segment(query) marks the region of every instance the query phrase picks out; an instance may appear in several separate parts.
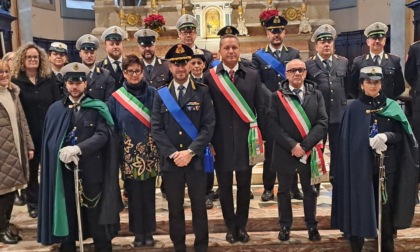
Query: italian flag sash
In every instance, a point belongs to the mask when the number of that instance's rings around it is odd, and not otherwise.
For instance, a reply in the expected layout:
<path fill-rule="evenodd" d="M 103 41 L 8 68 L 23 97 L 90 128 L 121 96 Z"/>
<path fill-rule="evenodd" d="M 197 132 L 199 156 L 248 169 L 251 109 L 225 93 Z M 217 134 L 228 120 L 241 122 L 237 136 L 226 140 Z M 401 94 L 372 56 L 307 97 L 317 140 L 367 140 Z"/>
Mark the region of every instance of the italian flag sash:
<path fill-rule="evenodd" d="M 302 138 L 305 138 L 311 129 L 311 125 L 309 119 L 300 103 L 297 99 L 293 99 L 289 96 L 285 96 L 279 91 L 277 91 L 278 96 L 283 105 L 293 121 L 295 125 L 301 134 Z M 307 151 L 305 155 L 299 161 L 306 164 L 310 157 L 311 177 L 311 185 L 320 183 L 324 175 L 326 175 L 326 169 L 322 151 L 323 145 L 321 141 L 313 147 L 312 150 Z"/>
<path fill-rule="evenodd" d="M 150 121 L 150 115 L 151 113 L 149 109 L 141 102 L 135 97 L 131 94 L 123 87 L 121 87 L 111 95 L 116 98 L 117 101 L 131 113 L 140 121 L 147 127 L 150 129 L 151 126 Z"/>
<path fill-rule="evenodd" d="M 249 164 L 250 165 L 254 165 L 260 162 L 264 161 L 264 147 L 260 130 L 259 130 L 255 114 L 253 112 L 243 97 L 227 75 L 226 73 L 219 75 L 215 74 L 217 66 L 211 69 L 210 68 L 210 73 L 217 86 L 228 101 L 232 106 L 242 120 L 246 123 L 250 123 L 250 129 L 248 135 Z"/>

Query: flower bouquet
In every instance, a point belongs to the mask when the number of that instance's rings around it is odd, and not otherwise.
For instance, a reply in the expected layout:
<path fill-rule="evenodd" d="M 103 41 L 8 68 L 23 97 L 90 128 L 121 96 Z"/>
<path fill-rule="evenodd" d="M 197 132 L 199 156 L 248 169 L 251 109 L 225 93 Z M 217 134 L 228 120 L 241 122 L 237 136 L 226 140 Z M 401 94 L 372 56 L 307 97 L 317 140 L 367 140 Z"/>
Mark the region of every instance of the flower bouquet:
<path fill-rule="evenodd" d="M 259 18 L 261 25 L 264 26 L 264 22 L 268 19 L 273 16 L 275 16 L 279 15 L 279 13 L 277 9 L 267 9 L 260 13 Z"/>
<path fill-rule="evenodd" d="M 162 29 L 163 25 L 165 25 L 165 21 L 163 16 L 159 14 L 151 14 L 143 20 L 145 28 L 147 28 L 158 32 L 159 31 Z"/>

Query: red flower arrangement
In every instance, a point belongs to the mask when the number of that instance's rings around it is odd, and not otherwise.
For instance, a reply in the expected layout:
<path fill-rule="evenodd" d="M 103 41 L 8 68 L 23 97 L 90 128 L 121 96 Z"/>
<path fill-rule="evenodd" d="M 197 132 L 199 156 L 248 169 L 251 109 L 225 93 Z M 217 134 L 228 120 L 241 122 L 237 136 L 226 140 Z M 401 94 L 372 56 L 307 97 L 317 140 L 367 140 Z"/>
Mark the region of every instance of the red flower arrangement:
<path fill-rule="evenodd" d="M 260 13 L 259 18 L 261 25 L 263 26 L 265 21 L 270 18 L 270 17 L 279 15 L 279 11 L 277 9 L 273 9 L 271 10 L 264 10 L 264 11 Z"/>
<path fill-rule="evenodd" d="M 157 30 L 161 29 L 162 26 L 165 25 L 165 21 L 163 16 L 158 14 L 152 14 L 150 15 L 143 20 L 145 28 L 147 28 L 153 30 Z"/>

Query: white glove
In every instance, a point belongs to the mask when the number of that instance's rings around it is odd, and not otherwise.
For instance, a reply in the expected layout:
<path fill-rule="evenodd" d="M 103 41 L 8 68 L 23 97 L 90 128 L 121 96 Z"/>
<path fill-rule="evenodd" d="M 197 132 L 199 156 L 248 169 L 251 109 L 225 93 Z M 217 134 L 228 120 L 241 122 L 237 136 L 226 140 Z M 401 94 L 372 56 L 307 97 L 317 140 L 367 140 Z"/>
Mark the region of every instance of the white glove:
<path fill-rule="evenodd" d="M 369 139 L 370 147 L 371 145 L 372 149 L 375 149 L 378 154 L 381 154 L 382 152 L 387 150 L 387 146 L 386 144 L 387 140 L 387 136 L 383 133 L 380 133 Z"/>
<path fill-rule="evenodd" d="M 71 162 L 73 162 L 77 165 L 78 165 L 79 157 L 77 156 L 81 154 L 81 152 L 80 148 L 76 145 L 72 146 L 67 146 L 59 150 L 59 157 L 62 162 L 67 164 Z"/>

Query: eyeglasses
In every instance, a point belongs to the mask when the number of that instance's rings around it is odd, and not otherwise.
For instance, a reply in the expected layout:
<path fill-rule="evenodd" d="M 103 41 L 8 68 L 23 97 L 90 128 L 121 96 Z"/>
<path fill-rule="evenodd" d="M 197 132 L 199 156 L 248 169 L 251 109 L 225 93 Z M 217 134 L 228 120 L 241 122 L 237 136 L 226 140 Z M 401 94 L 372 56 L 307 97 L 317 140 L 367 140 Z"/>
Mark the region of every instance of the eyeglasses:
<path fill-rule="evenodd" d="M 307 70 L 304 68 L 293 68 L 285 71 L 288 73 L 296 74 L 295 73 L 297 72 L 301 74 L 305 72 Z"/>
<path fill-rule="evenodd" d="M 10 73 L 10 71 L 8 70 L 0 70 L 0 76 L 3 75 L 9 75 Z"/>
<path fill-rule="evenodd" d="M 130 76 L 139 75 L 144 72 L 143 71 L 143 70 L 125 70 L 125 72 Z"/>
<path fill-rule="evenodd" d="M 37 56 L 25 56 L 26 60 L 32 61 L 36 61 L 40 58 Z"/>
<path fill-rule="evenodd" d="M 191 35 L 196 34 L 196 30 L 184 30 L 186 31 L 181 31 L 180 33 L 185 36 L 187 35 Z"/>

